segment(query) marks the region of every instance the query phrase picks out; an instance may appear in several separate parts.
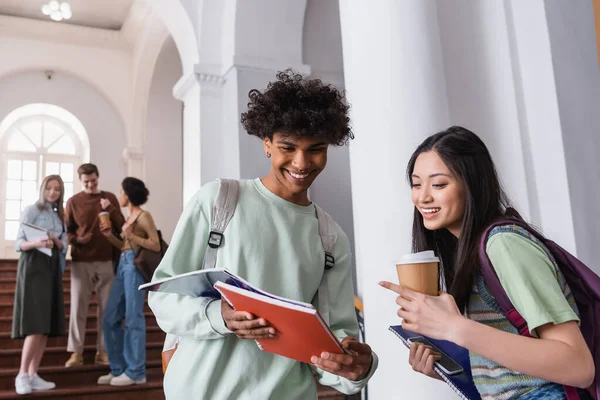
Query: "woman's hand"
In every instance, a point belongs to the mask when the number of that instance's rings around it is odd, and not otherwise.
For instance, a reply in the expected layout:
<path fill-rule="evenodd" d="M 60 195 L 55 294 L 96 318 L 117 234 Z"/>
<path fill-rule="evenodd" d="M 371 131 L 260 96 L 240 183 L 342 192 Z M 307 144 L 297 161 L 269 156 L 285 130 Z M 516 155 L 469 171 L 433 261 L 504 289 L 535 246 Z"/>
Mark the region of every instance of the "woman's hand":
<path fill-rule="evenodd" d="M 62 250 L 63 244 L 61 240 L 57 237 L 54 235 L 50 233 L 48 233 L 48 237 L 59 250 Z"/>
<path fill-rule="evenodd" d="M 49 248 L 49 249 L 53 248 L 54 244 L 52 240 L 50 239 L 41 239 L 35 243 L 35 247 L 38 248 Z"/>
<path fill-rule="evenodd" d="M 357 341 L 351 337 L 347 337 L 342 340 L 342 347 L 350 354 L 336 354 L 325 352 L 321 353 L 320 357 L 314 356 L 311 359 L 315 366 L 323 370 L 350 380 L 356 381 L 364 378 L 369 370 L 372 362 L 372 351 L 369 345 Z"/>
<path fill-rule="evenodd" d="M 440 292 L 439 296 L 429 296 L 409 289 L 390 282 L 379 282 L 381 286 L 395 292 L 400 295 L 396 298 L 396 302 L 400 307 L 396 314 L 404 320 L 402 324 L 403 328 L 432 338 L 452 341 L 454 329 L 463 317 L 460 312 L 453 297 L 446 292 Z"/>
<path fill-rule="evenodd" d="M 132 225 L 125 224 L 122 229 L 121 238 L 124 239 L 131 240 L 133 235 L 133 230 Z"/>
<path fill-rule="evenodd" d="M 221 311 L 223 319 L 227 328 L 235 334 L 239 339 L 266 339 L 274 337 L 276 334 L 276 330 L 268 325 L 267 321 L 261 318 L 257 318 L 249 312 L 235 311 L 223 297 L 221 300 Z"/>
<path fill-rule="evenodd" d="M 441 355 L 431 350 L 431 347 L 421 343 L 412 343 L 410 348 L 409 359 L 409 363 L 415 372 L 419 372 L 427 376 L 441 380 L 443 379 L 437 374 L 433 368 L 435 361 L 441 359 Z"/>

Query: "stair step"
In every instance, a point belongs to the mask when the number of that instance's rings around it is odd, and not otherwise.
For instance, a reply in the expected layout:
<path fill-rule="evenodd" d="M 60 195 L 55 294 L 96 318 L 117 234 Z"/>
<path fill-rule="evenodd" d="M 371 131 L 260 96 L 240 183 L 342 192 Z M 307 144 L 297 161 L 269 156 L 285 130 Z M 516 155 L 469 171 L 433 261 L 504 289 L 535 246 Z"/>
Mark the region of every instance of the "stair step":
<path fill-rule="evenodd" d="M 14 301 L 15 291 L 15 287 L 11 288 L 13 289 L 0 289 L 0 303 L 13 303 Z M 66 300 L 68 297 L 70 300 L 70 296 L 71 294 L 70 289 L 64 289 L 63 287 L 63 292 Z M 92 294 L 92 298 L 96 299 L 95 298 L 95 294 Z"/>
<path fill-rule="evenodd" d="M 0 279 L 14 279 L 16 278 L 17 270 L 17 265 L 15 262 L 14 266 L 0 265 Z M 70 270 L 68 267 L 63 274 L 63 278 L 67 278 L 70 279 Z"/>
<path fill-rule="evenodd" d="M 0 332 L 0 348 L 5 349 L 21 349 L 23 345 L 24 339 L 10 339 L 11 332 Z M 148 326 L 146 329 L 146 342 L 155 342 L 164 341 L 166 334 L 157 326 Z M 67 348 L 68 336 L 61 336 L 59 337 L 48 337 L 47 347 L 60 347 Z M 97 329 L 86 329 L 85 345 L 95 345 L 97 338 Z"/>
<path fill-rule="evenodd" d="M 48 347 L 45 351 L 44 355 L 42 359 L 41 366 L 63 366 L 70 356 L 65 347 Z M 0 349 L 0 368 L 19 368 L 20 362 L 21 348 L 17 349 Z M 164 342 L 161 341 L 157 342 L 147 342 L 146 347 L 147 357 L 147 361 L 160 360 L 162 349 Z M 96 345 L 89 345 L 84 347 L 84 363 L 93 365 L 96 352 Z"/>
<path fill-rule="evenodd" d="M 12 313 L 11 316 L 0 316 L 0 332 L 10 332 L 12 329 Z M 87 320 L 86 329 L 97 329 L 97 312 L 88 312 Z M 156 319 L 151 311 L 147 311 L 144 313 L 147 327 L 153 326 L 157 326 Z M 66 321 L 67 327 L 69 323 L 69 314 L 65 314 Z"/>
<path fill-rule="evenodd" d="M 2 302 L 0 305 L 0 316 L 13 316 L 13 306 L 14 306 L 13 302 Z M 88 313 L 96 313 L 97 305 L 96 301 L 91 301 L 89 307 Z M 65 313 L 69 315 L 70 309 L 70 299 L 65 299 Z M 151 312 L 151 310 L 146 302 L 144 309 L 144 312 Z"/>
<path fill-rule="evenodd" d="M 83 385 L 96 385 L 98 377 L 108 374 L 110 371 L 109 367 L 104 365 L 85 365 L 81 366 L 67 368 L 63 366 L 58 367 L 54 366 L 41 367 L 37 373 L 45 380 L 56 383 L 57 388 L 61 389 L 75 386 L 76 387 Z M 9 369 L 0 369 L 0 392 L 10 390 L 14 390 L 14 380 L 19 371 L 18 367 Z M 150 361 L 146 363 L 147 381 L 153 381 L 160 380 L 162 376 L 162 366 L 160 361 Z"/>
<path fill-rule="evenodd" d="M 14 278 L 0 278 L 0 290 L 15 290 L 16 282 L 16 277 Z M 71 280 L 70 282 L 70 277 L 63 277 L 62 281 L 64 290 L 69 290 L 70 288 Z"/>
<path fill-rule="evenodd" d="M 47 399 L 94 400 L 136 400 L 140 399 L 151 400 L 165 400 L 162 384 L 162 378 L 148 381 L 146 384 L 123 387 L 118 387 L 107 385 L 99 385 L 95 384 L 83 385 L 76 387 L 56 388 L 52 390 L 40 392 L 34 392 L 26 396 L 17 396 L 14 390 L 0 391 L 0 400 L 21 398 L 34 399 L 42 398 Z"/>

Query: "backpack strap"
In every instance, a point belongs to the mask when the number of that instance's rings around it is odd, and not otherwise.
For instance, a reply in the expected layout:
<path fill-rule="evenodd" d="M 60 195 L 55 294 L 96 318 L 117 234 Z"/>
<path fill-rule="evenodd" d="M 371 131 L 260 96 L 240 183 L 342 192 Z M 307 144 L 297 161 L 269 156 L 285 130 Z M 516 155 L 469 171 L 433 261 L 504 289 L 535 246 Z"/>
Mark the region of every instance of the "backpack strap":
<path fill-rule="evenodd" d="M 236 180 L 221 179 L 219 182 L 219 187 L 215 202 L 213 206 L 213 213 L 210 231 L 204 258 L 202 269 L 215 268 L 217 259 L 217 254 L 218 248 L 222 245 L 224 237 L 223 234 L 234 213 L 237 203 L 239 192 L 239 182 Z M 179 336 L 167 333 L 162 351 L 174 351 L 179 342 Z M 163 365 L 163 371 L 166 370 L 166 365 Z M 168 364 L 168 360 L 164 363 Z"/>
<path fill-rule="evenodd" d="M 547 240 L 540 233 L 534 230 L 522 221 L 515 219 L 499 221 L 492 224 L 486 229 L 481 237 L 479 251 L 480 268 L 486 285 L 489 291 L 495 299 L 503 313 L 514 327 L 518 330 L 520 336 L 532 337 L 526 321 L 516 309 L 510 300 L 506 292 L 502 286 L 486 251 L 487 242 L 491 231 L 497 227 L 511 225 L 519 226 L 541 242 L 543 243 Z M 577 400 L 581 399 L 577 389 L 569 386 L 563 386 L 567 400 Z"/>
<path fill-rule="evenodd" d="M 209 234 L 207 246 L 205 253 L 202 269 L 213 268 L 216 266 L 217 256 L 217 250 L 222 244 L 224 238 L 223 233 L 232 217 L 234 213 L 237 203 L 239 191 L 239 182 L 236 180 L 223 179 L 219 181 L 219 190 L 213 208 L 213 214 L 211 224 L 211 230 Z"/>
<path fill-rule="evenodd" d="M 479 257 L 481 273 L 488 289 L 498 304 L 503 314 L 507 317 L 510 322 L 518 331 L 521 336 L 531 337 L 527 324 L 525 320 L 516 309 L 503 288 L 486 251 L 487 242 L 491 231 L 496 227 L 510 225 L 516 225 L 522 227 L 537 237 L 541 235 L 534 233 L 518 220 L 506 220 L 493 223 L 484 232 L 481 237 L 479 249 Z"/>
<path fill-rule="evenodd" d="M 315 209 L 318 222 L 318 227 L 319 233 L 325 254 L 324 267 L 324 271 L 319 288 L 312 303 L 317 305 L 318 310 L 325 322 L 329 325 L 329 297 L 327 279 L 330 271 L 334 266 L 335 262 L 334 253 L 337 240 L 337 228 L 333 220 L 328 214 L 315 204 Z"/>

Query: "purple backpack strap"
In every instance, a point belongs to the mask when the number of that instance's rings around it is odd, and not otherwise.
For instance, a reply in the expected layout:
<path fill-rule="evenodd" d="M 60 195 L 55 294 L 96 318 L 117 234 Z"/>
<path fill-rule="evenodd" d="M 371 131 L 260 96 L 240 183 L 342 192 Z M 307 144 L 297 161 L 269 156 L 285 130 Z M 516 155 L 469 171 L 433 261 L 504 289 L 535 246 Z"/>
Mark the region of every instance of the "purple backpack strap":
<path fill-rule="evenodd" d="M 508 220 L 494 223 L 487 228 L 483 234 L 480 242 L 479 255 L 481 272 L 489 291 L 495 299 L 504 315 L 508 318 L 510 322 L 518 331 L 521 336 L 531 337 L 526 321 L 515 308 L 501 284 L 486 251 L 486 246 L 488 237 L 491 230 L 497 227 L 511 224 L 521 226 L 517 220 Z"/>
<path fill-rule="evenodd" d="M 526 321 L 515 308 L 501 284 L 486 251 L 487 240 L 491 231 L 496 227 L 510 225 L 515 225 L 524 229 L 543 243 L 546 240 L 539 233 L 531 229 L 520 220 L 510 220 L 498 221 L 489 226 L 483 234 L 480 241 L 479 252 L 480 267 L 483 278 L 489 291 L 495 299 L 502 312 L 510 322 L 518 331 L 521 336 L 532 337 L 530 333 Z M 579 400 L 580 398 L 576 388 L 568 386 L 563 386 L 566 394 L 567 400 Z"/>

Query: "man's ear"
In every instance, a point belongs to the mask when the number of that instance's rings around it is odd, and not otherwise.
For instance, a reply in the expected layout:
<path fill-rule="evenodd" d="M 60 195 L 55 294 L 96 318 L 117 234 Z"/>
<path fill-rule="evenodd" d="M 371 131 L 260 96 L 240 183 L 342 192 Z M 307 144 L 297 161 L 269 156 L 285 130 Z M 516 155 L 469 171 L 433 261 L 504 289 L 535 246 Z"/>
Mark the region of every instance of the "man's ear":
<path fill-rule="evenodd" d="M 266 156 L 269 157 L 270 157 L 271 153 L 271 148 L 272 142 L 270 138 L 266 137 L 265 137 L 263 141 L 264 148 Z"/>

